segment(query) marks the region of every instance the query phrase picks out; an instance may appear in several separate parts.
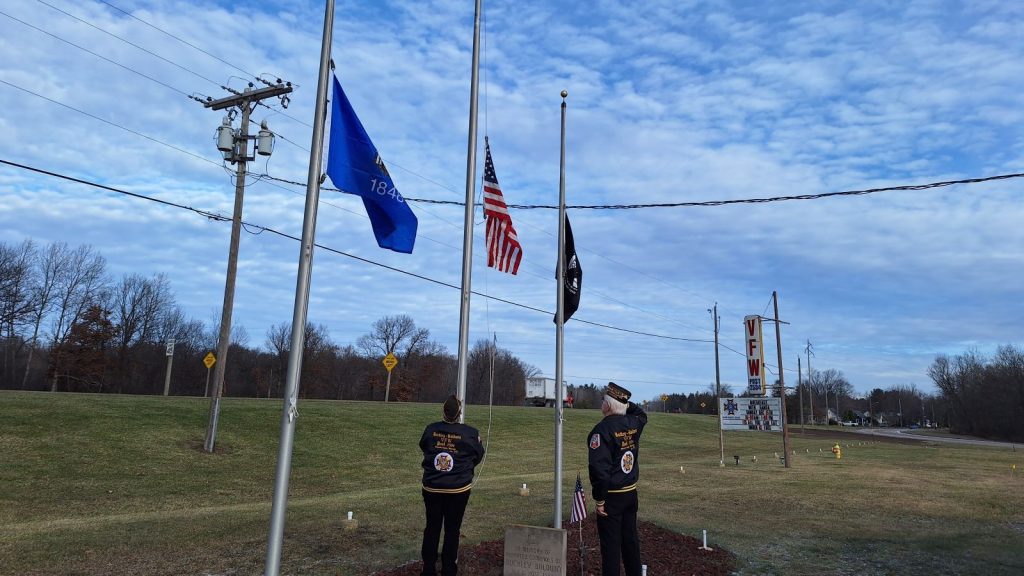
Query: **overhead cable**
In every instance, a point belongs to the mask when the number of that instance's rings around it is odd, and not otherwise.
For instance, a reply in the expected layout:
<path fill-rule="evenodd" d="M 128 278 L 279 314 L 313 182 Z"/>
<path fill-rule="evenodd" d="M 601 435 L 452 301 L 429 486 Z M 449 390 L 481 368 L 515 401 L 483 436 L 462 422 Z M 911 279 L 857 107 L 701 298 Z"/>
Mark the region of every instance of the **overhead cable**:
<path fill-rule="evenodd" d="M 41 174 L 129 196 L 133 198 L 155 202 L 170 207 L 186 210 L 216 221 L 230 221 L 231 217 L 199 209 L 189 206 L 119 189 L 78 178 L 6 160 L 0 158 L 0 163 Z M 317 243 L 315 247 L 343 256 L 395 272 L 446 287 L 459 290 L 460 287 L 450 283 L 351 254 L 341 250 Z M 713 341 L 704 339 L 696 339 L 665 335 L 633 330 L 577 318 L 573 319 L 577 322 L 607 329 L 668 340 L 709 343 Z M 520 308 L 553 316 L 552 311 L 542 309 L 476 291 L 470 291 L 474 295 L 504 303 Z M 243 221 L 242 225 L 249 229 L 257 230 L 300 242 L 300 238 L 266 226 Z"/>
<path fill-rule="evenodd" d="M 711 207 L 738 204 L 755 204 L 799 200 L 814 200 L 842 196 L 857 196 L 884 192 L 924 190 L 963 184 L 973 184 L 1024 177 L 1024 173 L 1012 173 L 1000 175 L 918 184 L 833 192 L 772 197 L 668 203 L 602 205 L 566 205 L 567 209 L 617 210 L 655 208 L 695 207 Z M 441 204 L 462 206 L 465 202 L 404 197 L 406 201 L 433 204 Z M 541 205 L 507 204 L 508 208 L 523 209 L 558 209 L 558 205 Z M 268 175 L 264 175 L 269 179 L 289 184 L 305 186 L 305 184 Z M 335 188 L 323 187 L 322 190 L 343 192 Z"/>

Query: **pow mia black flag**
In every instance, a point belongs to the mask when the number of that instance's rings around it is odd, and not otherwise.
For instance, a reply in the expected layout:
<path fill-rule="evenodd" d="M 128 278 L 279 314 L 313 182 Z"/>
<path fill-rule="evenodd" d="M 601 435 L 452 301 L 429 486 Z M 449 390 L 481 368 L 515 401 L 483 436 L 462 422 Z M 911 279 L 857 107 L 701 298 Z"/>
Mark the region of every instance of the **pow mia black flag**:
<path fill-rule="evenodd" d="M 563 315 L 563 323 L 569 320 L 574 312 L 578 309 L 582 284 L 582 270 L 575 250 L 573 236 L 567 213 L 565 219 L 565 240 L 564 253 L 565 273 L 563 297 L 564 304 Z M 557 313 L 554 321 L 557 322 Z"/>

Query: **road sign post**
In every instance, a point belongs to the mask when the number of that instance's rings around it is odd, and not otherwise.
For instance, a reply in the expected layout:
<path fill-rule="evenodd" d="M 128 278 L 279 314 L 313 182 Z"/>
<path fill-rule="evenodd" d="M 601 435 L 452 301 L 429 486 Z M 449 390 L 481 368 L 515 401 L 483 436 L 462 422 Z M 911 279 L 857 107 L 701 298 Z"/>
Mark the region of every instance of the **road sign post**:
<path fill-rule="evenodd" d="M 384 358 L 382 362 L 386 369 L 388 374 L 386 387 L 385 398 L 386 404 L 389 400 L 389 394 L 391 382 L 391 375 L 393 368 L 397 365 L 398 361 L 393 353 L 389 352 Z"/>
<path fill-rule="evenodd" d="M 210 373 L 211 369 L 216 362 L 216 358 L 212 352 L 210 352 L 204 357 L 203 362 L 206 367 L 207 367 L 208 371 L 206 382 L 206 387 L 204 393 L 204 397 L 209 396 L 209 391 Z"/>
<path fill-rule="evenodd" d="M 172 338 L 167 341 L 166 346 L 167 366 L 165 379 L 164 396 L 168 396 L 169 393 L 171 374 L 173 359 L 175 340 Z"/>

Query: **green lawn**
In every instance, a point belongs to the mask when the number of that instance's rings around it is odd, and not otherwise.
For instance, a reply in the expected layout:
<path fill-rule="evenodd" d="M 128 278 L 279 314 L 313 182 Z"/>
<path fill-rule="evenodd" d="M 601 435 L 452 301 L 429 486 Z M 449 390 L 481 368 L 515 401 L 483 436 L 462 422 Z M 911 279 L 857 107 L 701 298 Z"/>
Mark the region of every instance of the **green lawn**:
<path fill-rule="evenodd" d="M 726 433 L 726 468 L 720 468 L 716 419 L 706 416 L 653 414 L 642 441 L 641 518 L 698 538 L 706 528 L 711 546 L 723 546 L 739 556 L 741 574 L 817 575 L 822 574 L 1024 574 L 1024 452 L 928 443 L 896 444 L 861 436 L 807 437 L 793 432 L 793 468 L 783 468 L 775 456 L 783 451 L 778 433 Z M 201 451 L 209 405 L 206 399 L 0 392 L 0 574 L 262 575 L 281 414 L 281 400 L 224 399 L 216 455 Z M 305 401 L 299 403 L 282 570 L 286 574 L 362 575 L 417 559 L 422 524 L 418 440 L 423 427 L 440 416 L 440 405 Z M 499 538 L 510 523 L 547 525 L 553 517 L 554 412 L 550 409 L 497 407 L 493 409 L 488 458 L 481 469 L 463 528 L 468 543 Z M 586 434 L 600 416 L 596 410 L 565 410 L 563 501 L 568 506 L 577 470 L 586 478 Z M 486 432 L 489 414 L 485 406 L 469 406 L 466 421 Z M 361 526 L 354 532 L 343 531 L 342 520 L 351 509 Z M 843 459 L 837 461 L 828 450 L 837 438 L 843 445 Z M 523 482 L 532 490 L 527 498 L 517 494 Z"/>

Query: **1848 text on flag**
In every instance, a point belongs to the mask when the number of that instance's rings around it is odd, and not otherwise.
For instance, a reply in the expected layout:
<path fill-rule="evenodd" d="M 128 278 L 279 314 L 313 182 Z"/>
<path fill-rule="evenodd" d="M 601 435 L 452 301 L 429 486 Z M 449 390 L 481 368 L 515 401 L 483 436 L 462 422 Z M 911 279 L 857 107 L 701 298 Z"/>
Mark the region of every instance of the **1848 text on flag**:
<path fill-rule="evenodd" d="M 355 113 L 338 80 L 334 78 L 327 174 L 341 191 L 360 196 L 368 215 L 378 246 L 399 252 L 409 253 L 413 251 L 418 224 L 418 220 L 395 186 L 378 152 Z"/>

